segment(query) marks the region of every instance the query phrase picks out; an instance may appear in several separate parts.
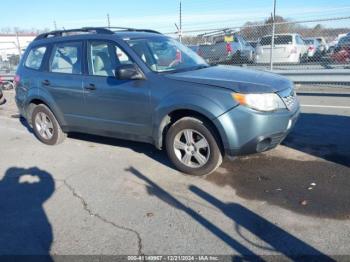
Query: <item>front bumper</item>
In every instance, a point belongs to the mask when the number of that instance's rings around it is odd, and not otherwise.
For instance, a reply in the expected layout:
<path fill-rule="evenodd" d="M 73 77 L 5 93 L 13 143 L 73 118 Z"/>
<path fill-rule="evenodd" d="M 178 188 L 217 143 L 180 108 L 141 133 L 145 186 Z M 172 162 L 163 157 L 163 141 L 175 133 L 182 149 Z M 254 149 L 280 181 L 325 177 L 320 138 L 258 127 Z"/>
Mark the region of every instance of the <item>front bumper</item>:
<path fill-rule="evenodd" d="M 295 107 L 293 111 L 286 110 L 286 109 L 274 112 L 265 113 L 256 111 L 252 109 L 242 106 L 238 106 L 216 119 L 215 123 L 219 130 L 221 136 L 225 151 L 228 156 L 235 156 L 259 153 L 274 148 L 283 141 L 294 126 L 299 116 L 300 111 L 299 106 Z"/>

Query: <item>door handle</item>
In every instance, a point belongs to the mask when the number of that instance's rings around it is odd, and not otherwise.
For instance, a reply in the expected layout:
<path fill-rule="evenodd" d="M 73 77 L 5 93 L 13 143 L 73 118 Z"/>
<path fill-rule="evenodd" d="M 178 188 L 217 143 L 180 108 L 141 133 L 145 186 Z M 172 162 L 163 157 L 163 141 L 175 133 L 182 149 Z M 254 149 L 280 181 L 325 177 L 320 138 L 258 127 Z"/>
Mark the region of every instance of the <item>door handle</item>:
<path fill-rule="evenodd" d="M 89 91 L 96 90 L 96 86 L 94 84 L 90 84 L 84 87 L 86 90 L 91 90 Z"/>
<path fill-rule="evenodd" d="M 48 80 L 43 80 L 42 83 L 44 86 L 49 86 L 50 85 L 50 81 Z"/>

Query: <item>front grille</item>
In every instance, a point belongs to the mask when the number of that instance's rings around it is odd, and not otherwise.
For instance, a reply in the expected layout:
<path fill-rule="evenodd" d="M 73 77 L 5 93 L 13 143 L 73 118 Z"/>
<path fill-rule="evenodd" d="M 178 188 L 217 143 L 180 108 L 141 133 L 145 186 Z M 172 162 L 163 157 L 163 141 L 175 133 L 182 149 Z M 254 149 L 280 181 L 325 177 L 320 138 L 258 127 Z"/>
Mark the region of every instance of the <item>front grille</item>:
<path fill-rule="evenodd" d="M 285 104 L 287 108 L 287 109 L 291 111 L 295 109 L 295 108 L 298 104 L 298 99 L 294 90 L 294 89 L 291 88 L 280 92 L 279 94 Z"/>

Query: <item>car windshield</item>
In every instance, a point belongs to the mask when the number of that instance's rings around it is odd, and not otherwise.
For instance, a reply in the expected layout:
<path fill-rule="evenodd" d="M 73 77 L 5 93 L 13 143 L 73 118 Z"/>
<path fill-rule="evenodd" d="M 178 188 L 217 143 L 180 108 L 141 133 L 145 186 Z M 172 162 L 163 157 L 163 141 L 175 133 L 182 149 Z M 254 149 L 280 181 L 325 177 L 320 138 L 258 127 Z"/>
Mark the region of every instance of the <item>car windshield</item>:
<path fill-rule="evenodd" d="M 157 72 L 171 72 L 186 71 L 204 68 L 209 66 L 202 58 L 189 48 L 181 44 L 177 41 L 173 39 L 164 37 L 158 38 L 136 39 L 126 40 L 129 45 L 145 63 L 152 71 Z"/>
<path fill-rule="evenodd" d="M 293 39 L 292 35 L 276 35 L 274 39 L 274 44 L 277 45 L 289 45 L 293 43 Z M 271 44 L 272 37 L 270 36 L 265 36 L 267 37 L 263 37 L 260 42 L 260 45 L 264 46 L 268 45 L 272 45 Z"/>

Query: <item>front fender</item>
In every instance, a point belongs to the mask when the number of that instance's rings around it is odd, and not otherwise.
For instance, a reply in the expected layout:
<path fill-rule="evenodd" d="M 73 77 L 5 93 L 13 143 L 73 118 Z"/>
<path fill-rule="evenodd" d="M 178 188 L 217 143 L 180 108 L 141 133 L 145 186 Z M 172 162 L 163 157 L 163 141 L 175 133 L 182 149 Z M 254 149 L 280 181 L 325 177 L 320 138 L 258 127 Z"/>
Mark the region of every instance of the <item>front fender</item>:
<path fill-rule="evenodd" d="M 185 94 L 181 95 L 170 95 L 165 99 L 156 107 L 154 116 L 153 121 L 153 133 L 152 133 L 156 148 L 161 148 L 163 141 L 163 131 L 166 126 L 170 120 L 168 116 L 171 113 L 177 110 L 189 110 L 194 111 L 202 115 L 211 120 L 215 119 L 230 109 L 230 107 L 225 106 L 213 100 L 203 96 L 195 94 Z"/>

